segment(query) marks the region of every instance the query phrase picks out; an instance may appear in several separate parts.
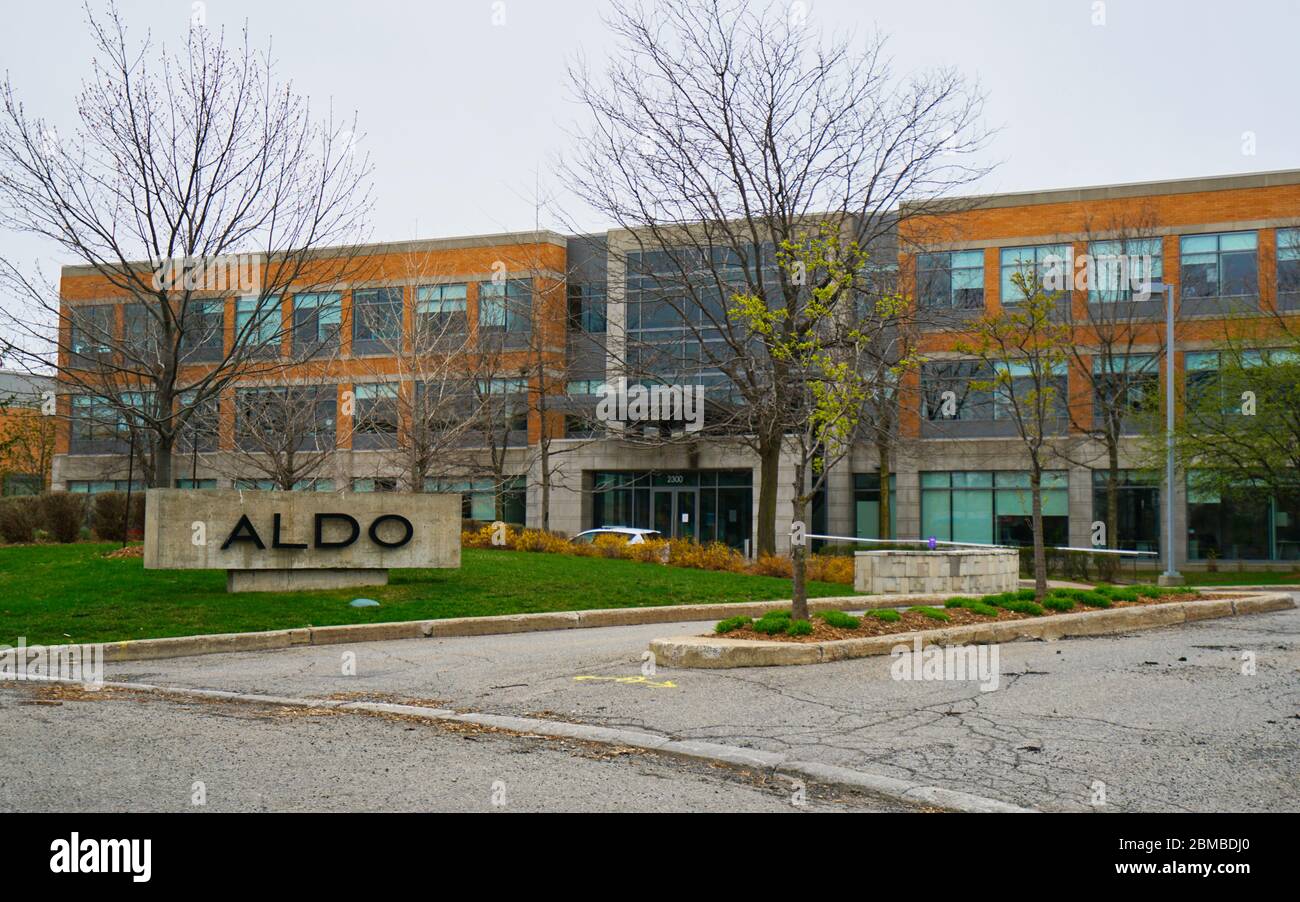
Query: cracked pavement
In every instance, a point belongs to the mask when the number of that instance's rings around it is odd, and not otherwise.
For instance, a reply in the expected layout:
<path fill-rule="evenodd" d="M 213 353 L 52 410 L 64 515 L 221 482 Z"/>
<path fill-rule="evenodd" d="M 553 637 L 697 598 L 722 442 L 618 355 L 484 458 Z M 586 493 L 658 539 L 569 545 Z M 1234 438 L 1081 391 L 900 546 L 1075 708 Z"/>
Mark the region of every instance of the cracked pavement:
<path fill-rule="evenodd" d="M 444 639 L 408 640 L 109 664 L 107 680 L 318 698 L 344 693 L 417 699 L 447 707 L 623 727 L 796 755 L 800 758 L 940 786 L 1043 810 L 1156 811 L 1300 811 L 1300 610 L 1200 622 L 1119 636 L 1001 644 L 998 690 L 982 693 L 976 682 L 894 681 L 889 656 L 810 666 L 727 670 L 659 669 L 642 680 L 642 657 L 651 638 L 705 633 L 712 623 L 667 624 Z M 1255 675 L 1242 674 L 1245 651 L 1255 654 Z M 355 655 L 355 676 L 344 675 L 345 655 Z"/>

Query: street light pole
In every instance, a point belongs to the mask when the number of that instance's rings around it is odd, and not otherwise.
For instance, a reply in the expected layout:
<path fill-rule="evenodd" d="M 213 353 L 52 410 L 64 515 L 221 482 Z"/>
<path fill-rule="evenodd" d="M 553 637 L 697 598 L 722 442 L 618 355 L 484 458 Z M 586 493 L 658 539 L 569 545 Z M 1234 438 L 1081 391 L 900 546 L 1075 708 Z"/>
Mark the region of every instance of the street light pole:
<path fill-rule="evenodd" d="M 1174 325 L 1174 287 L 1172 283 L 1165 285 L 1166 307 L 1166 472 L 1165 488 L 1166 508 L 1166 569 L 1158 580 L 1160 585 L 1182 585 L 1185 578 L 1177 571 L 1175 559 L 1175 449 L 1174 439 L 1175 417 L 1175 348 Z"/>

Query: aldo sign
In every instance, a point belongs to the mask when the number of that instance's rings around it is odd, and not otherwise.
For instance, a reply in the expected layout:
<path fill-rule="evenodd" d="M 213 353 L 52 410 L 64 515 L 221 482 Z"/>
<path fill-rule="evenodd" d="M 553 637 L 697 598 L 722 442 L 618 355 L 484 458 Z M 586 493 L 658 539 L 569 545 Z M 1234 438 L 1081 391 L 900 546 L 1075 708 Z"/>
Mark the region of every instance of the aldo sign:
<path fill-rule="evenodd" d="M 386 584 L 390 568 L 459 568 L 461 499 L 456 495 L 273 492 L 151 489 L 147 492 L 144 566 L 149 569 L 224 569 L 228 572 L 227 591 L 272 591 Z"/>

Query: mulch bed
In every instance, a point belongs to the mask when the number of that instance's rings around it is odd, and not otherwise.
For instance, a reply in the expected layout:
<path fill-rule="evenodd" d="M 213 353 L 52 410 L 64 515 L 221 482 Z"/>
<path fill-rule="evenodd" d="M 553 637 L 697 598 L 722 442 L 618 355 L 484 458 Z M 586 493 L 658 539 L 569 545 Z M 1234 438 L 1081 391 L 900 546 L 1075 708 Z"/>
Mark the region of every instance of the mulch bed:
<path fill-rule="evenodd" d="M 938 605 L 932 605 L 948 614 L 950 619 L 946 621 L 933 619 L 919 612 L 900 610 L 901 619 L 897 621 L 885 621 L 869 616 L 862 616 L 860 627 L 856 630 L 833 627 L 814 614 L 811 618 L 813 633 L 801 636 L 791 636 L 781 633 L 769 635 L 758 632 L 747 625 L 724 634 L 708 633 L 707 637 L 803 643 L 812 643 L 887 635 L 924 630 L 933 630 L 971 624 L 1030 619 L 1037 619 L 1034 615 L 1019 613 L 999 608 L 996 617 L 983 616 L 962 608 L 942 608 Z M 1109 608 L 1096 608 L 1076 603 L 1073 610 L 1061 612 L 1046 609 L 1044 617 L 1060 613 L 1073 613 L 1179 602 L 1228 599 L 1243 596 L 1220 594 L 1212 595 L 1191 592 L 1132 602 L 1114 601 Z"/>
<path fill-rule="evenodd" d="M 113 551 L 104 553 L 102 556 L 108 559 L 117 559 L 142 558 L 144 553 L 144 545 L 133 545 L 117 549 Z"/>

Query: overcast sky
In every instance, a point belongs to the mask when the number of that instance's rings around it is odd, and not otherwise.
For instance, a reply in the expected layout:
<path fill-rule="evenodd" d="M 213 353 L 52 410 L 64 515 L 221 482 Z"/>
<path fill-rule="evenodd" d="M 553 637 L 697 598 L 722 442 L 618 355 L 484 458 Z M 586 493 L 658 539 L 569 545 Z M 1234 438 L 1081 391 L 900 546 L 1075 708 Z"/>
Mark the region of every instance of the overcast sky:
<path fill-rule="evenodd" d="M 1300 0 L 911 0 L 806 0 L 811 24 L 833 31 L 878 27 L 887 34 L 898 73 L 950 63 L 981 82 L 988 94 L 987 122 L 1001 128 L 989 151 L 1002 164 L 979 188 L 1005 191 L 1300 168 L 1300 126 L 1295 95 Z M 247 19 L 256 45 L 272 38 L 281 69 L 317 106 L 357 112 L 376 171 L 376 241 L 532 229 L 534 173 L 546 184 L 550 164 L 577 115 L 564 82 L 565 61 L 580 50 L 598 59 L 609 46 L 599 15 L 603 0 L 363 0 L 208 0 L 207 25 L 237 30 Z M 79 83 L 89 72 L 89 45 L 80 5 L 72 0 L 5 1 L 0 61 L 28 108 L 70 133 Z M 189 27 L 191 0 L 121 0 L 128 26 L 174 45 Z M 66 261 L 27 238 L 0 232 L 0 254 L 55 265 Z"/>

